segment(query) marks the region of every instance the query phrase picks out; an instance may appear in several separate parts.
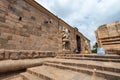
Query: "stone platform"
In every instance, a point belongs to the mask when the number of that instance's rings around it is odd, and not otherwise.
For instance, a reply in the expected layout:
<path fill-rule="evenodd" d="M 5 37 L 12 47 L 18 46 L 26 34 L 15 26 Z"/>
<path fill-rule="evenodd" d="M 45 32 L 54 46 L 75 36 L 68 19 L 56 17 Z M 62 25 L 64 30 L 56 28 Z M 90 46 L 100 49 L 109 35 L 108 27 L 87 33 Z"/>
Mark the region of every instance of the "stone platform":
<path fill-rule="evenodd" d="M 91 61 L 97 61 L 110 62 L 120 62 L 120 55 L 110 55 L 108 54 L 104 55 L 90 54 L 59 54 L 61 55 L 57 56 L 57 58 L 69 59 L 82 60 L 91 60 L 89 61 L 93 60 Z"/>
<path fill-rule="evenodd" d="M 119 62 L 109 61 L 110 62 L 106 61 L 87 60 L 71 59 L 63 59 L 65 58 L 59 56 L 59 59 L 58 57 L 54 58 L 50 58 L 34 59 L 26 59 L 21 63 L 26 64 L 24 63 L 28 64 L 35 65 L 35 67 L 31 67 L 31 68 L 27 66 L 25 67 L 27 68 L 26 72 L 21 73 L 18 75 L 8 78 L 0 79 L 3 80 L 119 80 L 120 78 L 120 64 Z M 88 54 L 86 55 L 68 55 L 73 57 L 75 57 L 74 56 L 79 58 L 80 56 L 89 57 L 93 57 L 97 59 L 98 58 L 110 59 L 114 59 L 118 60 L 119 59 L 119 55 L 92 55 Z M 18 64 L 20 60 L 14 60 L 17 61 L 18 61 Z M 34 64 L 36 61 L 37 65 Z M 11 64 L 5 63 L 9 65 Z M 11 62 L 9 59 L 10 63 L 11 63 L 12 59 Z M 2 65 L 1 63 L 0 67 Z M 17 63 L 16 65 L 18 65 Z"/>
<path fill-rule="evenodd" d="M 39 78 L 37 79 L 36 78 L 35 80 L 83 80 L 83 79 L 86 80 L 94 78 L 95 80 L 97 78 L 99 80 L 106 80 L 104 78 L 95 76 L 94 73 L 92 76 L 87 74 L 81 73 L 74 71 L 68 70 L 60 69 L 56 67 L 46 66 L 43 65 L 43 66 L 32 68 L 28 69 L 27 72 L 22 74 L 22 76 L 30 78 L 29 77 L 25 75 L 28 74 L 33 74 L 34 77 L 35 77 L 35 76 Z M 34 78 L 33 79 L 29 79 L 32 80 L 33 80 L 35 79 Z"/>

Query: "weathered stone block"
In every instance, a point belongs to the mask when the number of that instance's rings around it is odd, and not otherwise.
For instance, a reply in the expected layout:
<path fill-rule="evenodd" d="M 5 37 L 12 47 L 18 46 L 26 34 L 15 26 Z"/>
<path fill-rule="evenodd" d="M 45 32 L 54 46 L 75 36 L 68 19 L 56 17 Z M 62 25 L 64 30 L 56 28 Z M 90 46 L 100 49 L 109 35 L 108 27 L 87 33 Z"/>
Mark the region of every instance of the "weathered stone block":
<path fill-rule="evenodd" d="M 10 53 L 14 51 L 12 50 L 5 50 L 5 59 L 10 59 Z"/>
<path fill-rule="evenodd" d="M 7 39 L 0 38 L 0 44 L 5 44 L 9 41 Z"/>
<path fill-rule="evenodd" d="M 5 7 L 3 8 L 7 8 L 9 4 L 6 0 L 0 0 L 0 6 Z"/>
<path fill-rule="evenodd" d="M 30 34 L 26 32 L 21 32 L 20 35 L 26 37 L 30 37 Z"/>
<path fill-rule="evenodd" d="M 10 20 L 11 17 L 12 19 L 12 21 L 18 22 L 20 21 L 18 21 L 19 17 L 19 16 L 12 13 L 8 13 L 7 17 L 8 15 Z"/>
<path fill-rule="evenodd" d="M 0 13 L 0 17 L 3 17 L 1 18 L 5 17 L 6 14 L 4 13 Z"/>
<path fill-rule="evenodd" d="M 37 52 L 33 52 L 32 55 L 33 53 L 33 58 L 38 58 L 39 57 L 39 53 Z"/>
<path fill-rule="evenodd" d="M 7 36 L 8 41 L 9 40 L 12 40 L 12 36 Z"/>
<path fill-rule="evenodd" d="M 45 52 L 39 52 L 39 54 L 40 58 L 45 57 Z"/>
<path fill-rule="evenodd" d="M 25 52 L 20 52 L 19 58 L 21 59 L 25 59 L 28 58 L 27 54 L 29 53 Z"/>
<path fill-rule="evenodd" d="M 4 50 L 0 50 L 0 60 L 6 59 L 5 58 L 5 54 Z"/>
<path fill-rule="evenodd" d="M 8 8 L 10 11 L 15 12 L 15 8 L 13 6 L 9 5 Z"/>
<path fill-rule="evenodd" d="M 23 16 L 23 13 L 22 12 L 18 7 L 11 4 L 11 5 L 8 6 L 8 9 L 15 14 L 19 16 Z"/>
<path fill-rule="evenodd" d="M 3 47 L 6 49 L 12 49 L 10 50 L 15 49 L 16 49 L 16 45 L 14 44 L 3 44 Z"/>
<path fill-rule="evenodd" d="M 15 4 L 17 0 L 6 0 L 11 4 Z"/>
<path fill-rule="evenodd" d="M 12 21 L 7 19 L 6 21 L 7 25 L 0 25 L 2 26 L 0 27 L 5 26 L 5 28 L 7 28 L 12 32 L 14 29 L 15 23 Z M 8 25 L 9 25 L 9 26 L 8 27 Z"/>
<path fill-rule="evenodd" d="M 11 52 L 10 55 L 10 59 L 16 60 L 19 59 L 19 52 L 18 52 L 14 51 L 16 52 Z"/>
<path fill-rule="evenodd" d="M 33 21 L 37 19 L 33 16 L 31 16 L 31 18 Z"/>
<path fill-rule="evenodd" d="M 33 52 L 29 51 L 30 52 L 26 52 L 28 53 L 27 56 L 27 57 L 31 59 L 32 57 L 33 59 L 33 54 L 32 56 Z"/>
<path fill-rule="evenodd" d="M 5 17 L 0 17 L 0 22 L 5 22 L 6 18 L 5 20 Z"/>

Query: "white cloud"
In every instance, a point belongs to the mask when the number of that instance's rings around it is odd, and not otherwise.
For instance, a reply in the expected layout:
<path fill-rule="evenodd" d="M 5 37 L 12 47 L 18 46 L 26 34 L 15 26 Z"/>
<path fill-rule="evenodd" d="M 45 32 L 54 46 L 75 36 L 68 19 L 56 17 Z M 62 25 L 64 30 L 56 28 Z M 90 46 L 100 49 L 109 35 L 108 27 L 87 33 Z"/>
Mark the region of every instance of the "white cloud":
<path fill-rule="evenodd" d="M 46 8 L 64 20 L 69 24 L 72 26 L 77 27 L 78 27 L 79 31 L 81 32 L 87 37 L 91 40 L 91 41 L 92 46 L 95 41 L 96 40 L 95 37 L 94 31 L 96 30 L 98 26 L 106 23 L 113 22 L 119 20 L 120 20 L 120 0 L 35 0 L 38 2 Z"/>
<path fill-rule="evenodd" d="M 58 2 L 61 6 L 65 6 L 68 5 L 69 1 L 70 0 L 58 0 Z"/>

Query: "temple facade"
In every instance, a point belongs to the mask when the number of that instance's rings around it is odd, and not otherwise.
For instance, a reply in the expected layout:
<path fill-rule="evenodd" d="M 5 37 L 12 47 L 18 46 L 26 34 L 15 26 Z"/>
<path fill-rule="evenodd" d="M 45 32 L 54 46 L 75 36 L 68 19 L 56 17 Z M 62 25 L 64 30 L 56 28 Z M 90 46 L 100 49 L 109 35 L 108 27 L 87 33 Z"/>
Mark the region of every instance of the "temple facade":
<path fill-rule="evenodd" d="M 79 54 L 82 53 L 90 53 L 90 40 L 86 38 L 83 34 L 79 32 L 77 28 L 72 27 L 61 19 L 56 16 L 47 10 L 39 4 L 33 0 L 0 0 L 0 80 L 120 80 L 120 56 L 118 55 L 108 55 L 86 54 Z M 99 46 L 104 47 L 108 50 L 112 45 L 112 49 L 116 49 L 114 50 L 120 49 L 120 41 L 120 27 L 118 23 L 120 23 L 120 22 L 116 22 L 115 27 L 112 23 L 110 28 L 108 25 L 100 27 L 96 32 L 99 45 Z"/>
<path fill-rule="evenodd" d="M 117 22 L 106 24 L 101 26 L 97 29 L 95 33 L 96 33 L 96 37 L 97 41 L 99 47 L 101 47 L 105 48 L 107 53 L 115 53 L 119 54 L 120 50 L 120 21 L 117 21 Z"/>
<path fill-rule="evenodd" d="M 77 28 L 74 28 L 72 27 L 61 19 L 56 16 L 43 7 L 34 0 L 0 0 L 0 49 L 11 50 L 27 50 L 46 51 L 52 51 L 58 53 L 72 53 L 76 52 L 81 53 L 85 53 L 86 50 L 89 54 L 90 52 L 90 40 L 86 38 L 83 34 L 79 32 Z"/>

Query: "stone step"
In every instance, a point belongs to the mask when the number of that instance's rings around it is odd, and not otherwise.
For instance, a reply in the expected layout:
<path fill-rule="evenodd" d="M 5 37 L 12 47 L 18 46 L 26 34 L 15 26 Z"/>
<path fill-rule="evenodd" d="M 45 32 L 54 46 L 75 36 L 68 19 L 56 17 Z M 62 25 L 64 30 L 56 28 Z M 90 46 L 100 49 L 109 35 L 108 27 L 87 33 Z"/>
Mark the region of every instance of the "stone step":
<path fill-rule="evenodd" d="M 96 80 L 96 79 L 99 80 L 105 80 L 105 79 L 101 77 L 97 77 L 97 76 L 93 74 L 94 75 L 90 75 L 78 72 L 69 70 L 66 70 L 60 69 L 56 67 L 47 66 L 43 65 L 43 66 L 31 68 L 30 68 L 26 71 L 34 75 L 36 75 L 44 80 L 93 80 L 93 78 Z"/>
<path fill-rule="evenodd" d="M 0 61 L 0 73 L 4 73 L 12 71 L 22 70 L 28 68 L 42 65 L 42 64 L 45 60 L 47 58 L 41 58 L 43 59 L 39 58 L 37 59 L 30 59 L 16 60 L 6 60 Z M 4 64 L 4 65 L 3 66 L 3 64 Z"/>
<path fill-rule="evenodd" d="M 95 58 L 103 58 L 108 59 L 106 58 L 111 59 L 120 59 L 120 55 L 106 55 L 108 54 L 104 55 L 92 54 L 61 54 L 56 57 L 82 57 Z"/>
<path fill-rule="evenodd" d="M 102 77 L 108 80 L 119 80 L 120 78 L 120 73 L 116 73 L 107 71 L 103 71 L 94 69 L 89 69 L 81 67 L 70 66 L 66 65 L 59 64 L 49 63 L 44 63 L 44 65 L 51 66 L 56 68 L 63 69 L 66 71 L 67 70 L 72 70 L 73 71 L 85 73 L 91 75 L 95 74 L 97 76 Z"/>
<path fill-rule="evenodd" d="M 10 80 L 25 80 L 21 77 L 15 77 L 17 78 L 9 79 Z"/>
<path fill-rule="evenodd" d="M 90 60 L 97 61 L 110 62 L 118 62 L 119 64 L 120 60 L 120 59 L 115 59 L 103 58 L 98 58 L 86 57 L 62 57 L 65 59 L 69 59 L 82 60 Z"/>
<path fill-rule="evenodd" d="M 32 74 L 28 72 L 23 73 L 19 74 L 22 76 L 23 80 L 44 80 L 40 78 L 36 75 Z"/>
<path fill-rule="evenodd" d="M 82 67 L 90 69 L 94 69 L 98 70 L 105 71 L 113 72 L 120 73 L 120 68 L 115 68 L 113 65 L 113 67 L 101 65 L 93 64 L 82 63 L 78 62 L 80 63 L 73 62 L 59 61 L 48 61 L 46 62 L 52 63 L 65 65 L 70 66 Z"/>
<path fill-rule="evenodd" d="M 19 75 L 20 76 L 15 76 L 3 79 L 0 79 L 1 80 L 23 80 L 23 77 Z"/>

